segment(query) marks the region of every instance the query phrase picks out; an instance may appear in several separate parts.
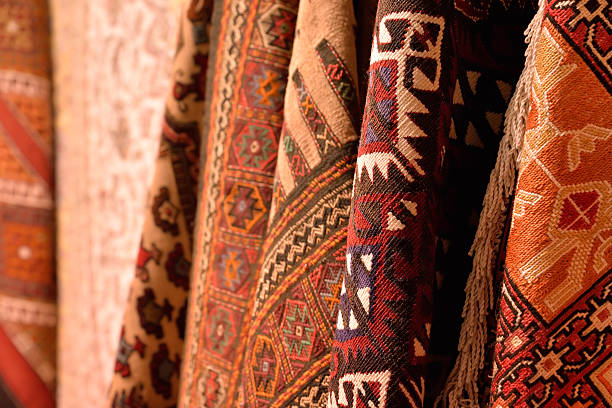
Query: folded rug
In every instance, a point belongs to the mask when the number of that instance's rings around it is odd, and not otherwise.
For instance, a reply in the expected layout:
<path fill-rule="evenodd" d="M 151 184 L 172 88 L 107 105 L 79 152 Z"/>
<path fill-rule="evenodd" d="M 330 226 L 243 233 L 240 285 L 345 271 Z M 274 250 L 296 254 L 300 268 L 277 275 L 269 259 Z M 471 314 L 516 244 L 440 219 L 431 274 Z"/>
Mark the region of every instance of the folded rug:
<path fill-rule="evenodd" d="M 298 9 L 296 33 L 284 97 L 284 118 L 279 144 L 269 222 L 262 248 L 262 261 L 256 273 L 257 285 L 249 312 L 248 333 L 244 340 L 244 350 L 237 371 L 233 372 L 236 384 L 231 383 L 224 406 L 324 406 L 329 378 L 329 360 L 345 258 L 346 236 L 361 110 L 357 87 L 357 54 L 353 5 L 351 0 L 331 0 L 327 1 L 301 2 Z"/>
<path fill-rule="evenodd" d="M 503 116 L 523 64 L 523 31 L 534 11 L 523 4 L 494 2 L 479 4 L 472 2 L 379 1 L 370 62 L 368 91 L 361 132 L 348 233 L 346 270 L 331 360 L 331 379 L 329 389 L 329 407 L 430 407 L 441 390 L 455 357 L 461 319 L 459 305 L 463 304 L 463 290 L 471 265 L 467 253 L 475 232 L 480 206 L 502 134 Z"/>
<path fill-rule="evenodd" d="M 530 43 L 523 74 L 506 119 L 506 136 L 485 199 L 485 207 L 474 246 L 474 268 L 468 284 L 459 359 L 449 382 L 448 401 L 450 406 L 476 404 L 477 384 L 474 380 L 483 361 L 483 313 L 491 299 L 491 266 L 499 227 L 510 191 L 515 191 L 508 238 L 504 244 L 506 255 L 496 320 L 497 330 L 494 350 L 490 405 L 494 407 L 573 406 L 610 406 L 612 400 L 610 374 L 612 370 L 612 312 L 610 300 L 612 285 L 612 167 L 609 162 L 612 157 L 612 71 L 608 58 L 612 47 L 610 4 L 606 2 L 553 1 L 540 1 L 540 8 L 531 25 L 528 36 Z M 518 166 L 518 179 L 514 187 L 514 172 Z"/>
<path fill-rule="evenodd" d="M 424 407 L 438 403 L 449 406 L 599 406 L 610 402 L 609 381 L 611 228 L 610 171 L 610 71 L 606 56 L 611 46 L 609 6 L 595 2 L 541 2 L 539 9 L 526 1 L 378 1 L 376 17 L 369 1 L 226 0 L 214 3 L 206 97 L 201 125 L 202 149 L 199 196 L 179 192 L 183 178 L 177 169 L 192 150 L 163 142 L 161 158 L 170 182 L 158 175 L 148 225 L 164 232 L 169 247 L 144 235 L 138 274 L 149 283 L 135 282 L 123 340 L 129 364 L 119 358 L 116 375 L 150 369 L 150 383 L 127 384 L 113 395 L 116 406 L 174 404 L 181 343 L 178 331 L 170 329 L 176 307 L 186 296 L 171 285 L 187 287 L 191 240 L 183 232 L 193 227 L 193 266 L 178 406 L 187 407 Z M 190 132 L 167 119 L 170 141 Z M 181 82 L 173 97 L 180 102 L 181 95 L 203 90 Z M 164 252 L 177 261 L 153 274 Z M 368 69 L 363 43 L 373 37 Z M 200 86 L 204 69 L 188 70 Z M 125 334 L 139 323 L 146 334 Z M 179 123 L 195 121 L 194 134 L 198 134 L 197 117 L 187 116 Z M 145 354 L 141 338 L 150 338 L 150 354 Z M 173 159 L 163 163 L 165 150 Z"/>
<path fill-rule="evenodd" d="M 244 350 L 244 339 L 248 332 L 251 308 L 262 246 L 270 216 L 279 139 L 283 122 L 283 98 L 287 82 L 288 68 L 295 31 L 297 0 L 225 0 L 215 2 L 211 34 L 211 56 L 206 98 L 207 108 L 204 120 L 203 143 L 204 158 L 194 244 L 194 267 L 190 294 L 188 322 L 179 406 L 215 406 L 235 398 L 227 392 L 233 392 Z"/>
<path fill-rule="evenodd" d="M 181 18 L 177 50 L 174 62 L 171 92 L 166 101 L 159 153 L 157 158 L 137 260 L 135 277 L 131 286 L 127 309 L 125 313 L 110 392 L 110 404 L 113 408 L 126 407 L 162 407 L 176 405 L 180 367 L 182 358 L 191 264 L 193 234 L 197 197 L 197 184 L 200 162 L 200 138 L 204 106 L 204 91 L 209 45 L 209 25 L 213 2 L 194 0 L 185 5 Z"/>

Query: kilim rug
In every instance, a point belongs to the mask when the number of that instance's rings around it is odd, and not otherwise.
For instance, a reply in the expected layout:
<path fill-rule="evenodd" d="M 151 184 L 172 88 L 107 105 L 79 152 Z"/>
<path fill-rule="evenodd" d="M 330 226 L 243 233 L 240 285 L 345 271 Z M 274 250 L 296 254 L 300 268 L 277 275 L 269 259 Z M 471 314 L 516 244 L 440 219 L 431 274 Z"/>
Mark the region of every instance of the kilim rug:
<path fill-rule="evenodd" d="M 50 78 L 51 70 L 48 12 L 46 0 L 5 0 L 0 5 L 0 19 L 2 26 L 0 34 L 0 407 L 53 407 L 56 380 L 55 363 L 56 310 L 55 303 L 56 290 L 54 264 L 53 146 Z"/>
<path fill-rule="evenodd" d="M 114 408 L 133 407 L 146 408 L 174 406 L 177 400 L 178 382 L 182 357 L 191 264 L 193 231 L 196 208 L 201 126 L 204 106 L 204 91 L 209 45 L 209 25 L 213 2 L 194 0 L 186 4 L 181 17 L 177 51 L 174 62 L 171 92 L 166 101 L 166 110 L 161 133 L 161 144 L 155 167 L 155 173 L 145 217 L 144 227 L 137 258 L 136 270 L 121 331 L 110 394 L 110 406 Z"/>
<path fill-rule="evenodd" d="M 223 406 L 272 407 L 322 407 L 326 404 L 329 379 L 329 360 L 346 252 L 346 229 L 349 213 L 361 107 L 358 96 L 355 22 L 352 0 L 332 0 L 328 1 L 303 1 L 299 4 L 295 38 L 285 93 L 284 118 L 279 145 L 269 222 L 262 249 L 262 262 L 257 272 L 257 284 L 253 299 L 247 336 L 242 341 L 245 347 L 239 369 L 233 373 Z"/>
<path fill-rule="evenodd" d="M 496 342 L 494 350 L 490 405 L 494 407 L 603 407 L 612 405 L 612 310 L 610 293 L 612 289 L 612 129 L 612 69 L 608 61 L 612 47 L 611 24 L 612 11 L 609 1 L 569 2 L 543 1 L 530 29 L 530 49 L 521 81 L 523 90 L 516 92 L 514 105 L 524 104 L 528 109 L 511 109 L 506 121 L 512 135 L 515 119 L 526 123 L 524 132 L 517 132 L 500 154 L 521 151 L 506 249 L 505 265 L 498 306 Z M 468 288 L 470 300 L 466 305 L 460 357 L 450 384 L 450 407 L 467 396 L 474 403 L 474 373 L 478 368 L 479 329 L 474 319 L 481 299 L 487 299 L 486 288 L 473 283 L 486 273 L 486 244 L 477 241 L 474 247 L 476 260 Z M 513 179 L 499 165 L 492 177 L 485 202 L 497 203 L 496 186 Z"/>
<path fill-rule="evenodd" d="M 610 69 L 606 57 L 610 49 L 609 5 L 596 2 L 542 2 L 538 12 L 528 1 L 379 1 L 375 19 L 369 3 L 345 1 L 225 0 L 214 3 L 205 98 L 200 69 L 191 70 L 204 119 L 182 116 L 201 136 L 199 197 L 180 193 L 179 158 L 188 148 L 173 150 L 165 130 L 139 262 L 116 367 L 114 406 L 173 406 L 181 357 L 180 330 L 175 329 L 176 302 L 186 299 L 179 282 L 190 292 L 178 407 L 430 407 L 436 399 L 445 406 L 609 406 L 611 223 L 609 144 Z M 373 21 L 374 31 L 367 75 L 360 43 Z M 169 270 L 162 254 L 179 250 L 180 267 Z M 165 126 L 178 134 L 192 134 L 176 125 L 168 114 Z M 190 242 L 190 224 L 193 229 L 193 270 L 189 287 Z M 174 87 L 176 101 L 193 86 Z"/>
<path fill-rule="evenodd" d="M 553 0 L 546 3 L 535 51 L 529 110 L 523 143 L 510 230 L 497 330 L 491 400 L 492 406 L 612 406 L 612 163 L 612 68 L 609 63 L 612 46 L 612 8 L 609 2 L 602 0 L 589 3 Z"/>
<path fill-rule="evenodd" d="M 461 318 L 459 305 L 463 304 L 463 289 L 472 264 L 467 254 L 475 233 L 481 203 L 503 131 L 503 117 L 524 62 L 523 32 L 535 10 L 521 2 L 480 2 L 382 1 L 378 5 L 370 62 L 368 89 L 362 123 L 347 240 L 346 266 L 332 351 L 328 407 L 413 407 L 432 406 L 450 371 L 456 354 Z"/>
<path fill-rule="evenodd" d="M 189 313 L 179 406 L 220 406 L 225 401 L 232 401 L 237 379 L 245 349 L 244 339 L 247 334 L 262 246 L 270 216 L 279 141 L 282 127 L 285 89 L 293 84 L 288 82 L 288 68 L 295 31 L 298 0 L 225 0 L 215 2 L 213 20 L 210 67 L 207 88 L 207 110 L 204 125 L 204 149 L 206 160 L 203 170 L 195 238 L 194 267 L 190 297 Z"/>

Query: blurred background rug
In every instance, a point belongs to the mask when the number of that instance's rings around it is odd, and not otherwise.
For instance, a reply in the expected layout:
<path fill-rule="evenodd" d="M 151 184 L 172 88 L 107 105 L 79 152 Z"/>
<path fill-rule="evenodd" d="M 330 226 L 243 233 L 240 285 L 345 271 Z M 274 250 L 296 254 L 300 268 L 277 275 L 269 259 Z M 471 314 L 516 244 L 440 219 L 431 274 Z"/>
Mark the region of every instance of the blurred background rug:
<path fill-rule="evenodd" d="M 51 62 L 49 43 L 48 7 L 45 0 L 1 0 L 0 5 L 0 326 L 0 406 L 4 408 L 19 407 L 52 407 L 56 380 L 55 365 L 56 309 L 55 304 L 56 292 L 54 262 L 53 150 L 50 74 Z"/>
<path fill-rule="evenodd" d="M 58 405 L 62 407 L 99 407 L 105 405 L 114 363 L 121 321 L 127 298 L 127 291 L 134 271 L 146 200 L 146 192 L 151 182 L 155 157 L 159 144 L 165 97 L 169 86 L 171 63 L 181 0 L 94 1 L 74 0 L 50 0 L 54 70 L 54 90 L 58 187 L 57 194 L 58 228 L 59 331 L 58 336 Z"/>

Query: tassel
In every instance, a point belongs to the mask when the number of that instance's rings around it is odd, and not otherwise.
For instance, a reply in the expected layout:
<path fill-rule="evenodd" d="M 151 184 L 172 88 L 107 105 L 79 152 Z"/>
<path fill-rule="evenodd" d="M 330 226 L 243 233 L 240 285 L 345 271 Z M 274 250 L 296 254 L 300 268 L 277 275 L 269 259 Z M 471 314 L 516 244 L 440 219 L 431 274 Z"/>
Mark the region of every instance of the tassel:
<path fill-rule="evenodd" d="M 497 257 L 508 209 L 509 201 L 514 189 L 529 106 L 532 79 L 535 69 L 535 52 L 546 7 L 544 0 L 540 0 L 538 11 L 525 31 L 527 47 L 525 65 L 505 115 L 504 134 L 500 144 L 495 167 L 492 172 L 483 203 L 483 207 L 474 241 L 469 253 L 473 258 L 473 268 L 466 285 L 466 298 L 462 314 L 463 321 L 458 348 L 459 353 L 455 365 L 448 378 L 445 387 L 435 404 L 436 408 L 479 407 L 477 378 L 484 365 L 484 356 L 487 338 L 487 315 L 493 308 L 493 270 Z"/>

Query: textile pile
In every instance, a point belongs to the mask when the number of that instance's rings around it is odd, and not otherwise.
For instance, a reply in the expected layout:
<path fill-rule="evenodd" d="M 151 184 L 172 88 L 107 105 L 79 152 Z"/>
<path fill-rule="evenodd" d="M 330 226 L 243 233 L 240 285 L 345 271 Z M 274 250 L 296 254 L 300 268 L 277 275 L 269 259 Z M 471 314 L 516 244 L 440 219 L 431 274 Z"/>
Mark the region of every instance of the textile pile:
<path fill-rule="evenodd" d="M 608 153 L 605 107 L 610 100 L 602 51 L 611 43 L 605 32 L 609 9 L 557 3 L 496 2 L 481 5 L 469 2 L 335 2 L 225 1 L 212 6 L 210 56 L 202 137 L 201 172 L 185 345 L 178 397 L 178 406 L 287 406 L 370 407 L 495 404 L 505 406 L 606 401 L 605 359 L 610 353 L 605 282 L 609 277 L 609 203 L 604 200 L 610 167 L 581 158 L 586 154 Z M 555 92 L 549 106 L 561 115 L 588 103 L 597 122 L 579 114 L 581 124 L 534 124 L 548 115 L 539 113 L 543 79 L 551 86 L 561 82 L 555 70 L 563 54 L 549 54 L 563 46 L 544 43 L 553 29 L 572 40 L 563 51 L 584 62 L 574 73 L 593 78 L 594 102 L 579 89 Z M 586 328 L 584 320 L 568 327 L 572 315 L 585 316 L 575 301 L 587 295 L 594 281 L 599 299 L 583 299 L 595 317 L 581 348 L 568 350 Z M 567 165 L 574 186 L 559 199 L 561 185 L 550 166 Z M 533 301 L 548 298 L 561 301 L 547 317 L 537 321 Z M 598 368 L 597 380 L 585 385 L 586 371 L 576 375 L 562 372 L 561 356 L 568 356 L 568 370 Z M 549 224 L 559 228 L 580 224 L 579 233 L 555 243 Z M 173 392 L 179 385 L 179 370 L 168 373 Z M 559 343 L 540 344 L 557 329 Z M 179 354 L 165 358 L 169 367 L 179 364 Z M 586 193 L 586 183 L 597 183 Z M 525 29 L 531 46 L 524 44 Z"/>
<path fill-rule="evenodd" d="M 612 405 L 612 113 L 612 7 L 604 0 L 453 0 L 189 0 L 183 5 L 172 72 L 135 268 L 120 333 L 108 400 L 96 402 L 114 408 L 193 407 L 315 408 L 468 407 L 603 407 Z M 0 301 L 10 295 L 8 281 L 0 280 Z M 22 401 L 9 406 L 39 406 Z M 0 361 L 0 379 L 7 374 Z"/>

